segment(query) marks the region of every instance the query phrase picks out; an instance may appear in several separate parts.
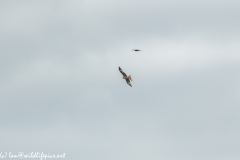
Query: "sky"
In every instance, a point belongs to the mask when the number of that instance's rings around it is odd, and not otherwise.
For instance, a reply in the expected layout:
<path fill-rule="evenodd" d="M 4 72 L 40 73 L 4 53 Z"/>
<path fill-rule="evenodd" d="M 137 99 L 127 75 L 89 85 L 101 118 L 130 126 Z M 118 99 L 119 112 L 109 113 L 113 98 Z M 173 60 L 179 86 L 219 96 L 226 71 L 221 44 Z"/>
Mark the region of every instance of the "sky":
<path fill-rule="evenodd" d="M 240 1 L 234 0 L 204 0 L 200 1 L 190 0 L 79 0 L 20 0 L 1 0 L 0 5 L 0 107 L 1 111 L 0 122 L 0 134 L 1 152 L 23 153 L 40 152 L 55 154 L 65 153 L 67 160 L 145 160 L 240 160 L 240 154 L 240 53 Z M 127 74 L 132 76 L 132 87 L 128 86 L 118 69 L 119 65 Z M 143 50 L 140 52 L 132 52 L 135 48 Z"/>

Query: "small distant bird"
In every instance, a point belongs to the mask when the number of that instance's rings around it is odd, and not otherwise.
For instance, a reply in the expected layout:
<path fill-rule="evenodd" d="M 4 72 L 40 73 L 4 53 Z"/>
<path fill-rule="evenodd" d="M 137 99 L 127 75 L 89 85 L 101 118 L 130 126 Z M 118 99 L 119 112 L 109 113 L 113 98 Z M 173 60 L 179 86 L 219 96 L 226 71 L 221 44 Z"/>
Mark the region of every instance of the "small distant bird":
<path fill-rule="evenodd" d="M 142 50 L 136 49 L 132 49 L 132 51 L 140 51 Z"/>
<path fill-rule="evenodd" d="M 129 86 L 130 84 L 131 88 L 132 86 L 130 82 L 130 79 L 132 81 L 131 75 L 127 76 L 119 66 L 119 70 L 123 76 L 123 80 L 124 78 Z"/>

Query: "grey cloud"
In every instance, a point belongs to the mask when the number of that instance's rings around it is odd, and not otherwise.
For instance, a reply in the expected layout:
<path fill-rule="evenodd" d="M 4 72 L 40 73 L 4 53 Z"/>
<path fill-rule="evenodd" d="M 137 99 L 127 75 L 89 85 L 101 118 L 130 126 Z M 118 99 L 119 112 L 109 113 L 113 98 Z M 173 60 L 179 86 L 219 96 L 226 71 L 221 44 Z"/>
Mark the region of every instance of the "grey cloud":
<path fill-rule="evenodd" d="M 238 1 L 203 1 L 199 2 L 189 1 L 114 1 L 58 1 L 2 1 L 0 7 L 1 34 L 0 41 L 1 77 L 0 81 L 1 109 L 0 123 L 1 131 L 1 145 L 6 149 L 1 151 L 28 152 L 67 153 L 67 159 L 162 159 L 170 160 L 177 159 L 222 160 L 227 159 L 234 160 L 239 159 L 239 110 L 239 97 L 240 93 L 239 82 L 239 21 Z M 127 85 L 118 70 L 119 65 L 128 74 L 133 76 L 132 88 Z M 132 52 L 131 48 L 140 48 L 142 52 Z"/>

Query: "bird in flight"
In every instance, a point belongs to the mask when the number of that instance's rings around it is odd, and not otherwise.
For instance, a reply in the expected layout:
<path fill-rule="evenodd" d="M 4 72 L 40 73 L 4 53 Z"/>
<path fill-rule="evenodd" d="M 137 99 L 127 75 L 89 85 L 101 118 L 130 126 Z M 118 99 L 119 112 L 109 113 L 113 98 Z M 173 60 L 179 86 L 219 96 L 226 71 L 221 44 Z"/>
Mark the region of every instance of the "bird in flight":
<path fill-rule="evenodd" d="M 123 76 L 123 80 L 124 78 L 129 86 L 130 84 L 131 88 L 132 86 L 130 82 L 130 79 L 132 81 L 131 75 L 127 76 L 119 66 L 119 70 Z"/>
<path fill-rule="evenodd" d="M 140 51 L 142 50 L 136 49 L 132 49 L 132 51 Z"/>

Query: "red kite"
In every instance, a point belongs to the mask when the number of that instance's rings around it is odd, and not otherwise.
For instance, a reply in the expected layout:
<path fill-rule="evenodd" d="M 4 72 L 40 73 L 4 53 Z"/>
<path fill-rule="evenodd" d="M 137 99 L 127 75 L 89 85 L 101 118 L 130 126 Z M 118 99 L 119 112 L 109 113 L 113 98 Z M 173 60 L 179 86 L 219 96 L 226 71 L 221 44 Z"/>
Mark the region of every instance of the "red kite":
<path fill-rule="evenodd" d="M 140 51 L 142 50 L 136 49 L 132 49 L 132 51 Z"/>
<path fill-rule="evenodd" d="M 119 70 L 123 76 L 123 80 L 124 78 L 129 86 L 130 84 L 131 88 L 132 86 L 130 82 L 130 79 L 132 81 L 131 75 L 127 76 L 119 66 Z"/>

